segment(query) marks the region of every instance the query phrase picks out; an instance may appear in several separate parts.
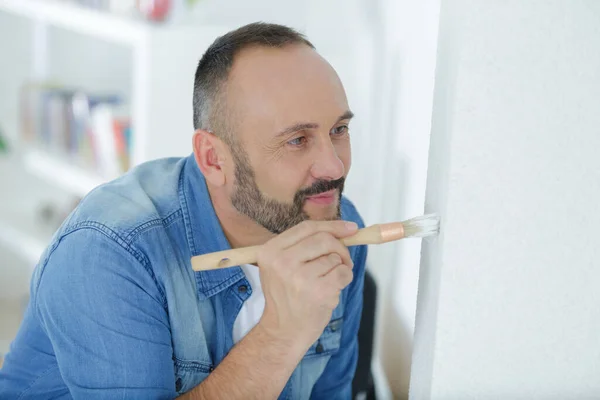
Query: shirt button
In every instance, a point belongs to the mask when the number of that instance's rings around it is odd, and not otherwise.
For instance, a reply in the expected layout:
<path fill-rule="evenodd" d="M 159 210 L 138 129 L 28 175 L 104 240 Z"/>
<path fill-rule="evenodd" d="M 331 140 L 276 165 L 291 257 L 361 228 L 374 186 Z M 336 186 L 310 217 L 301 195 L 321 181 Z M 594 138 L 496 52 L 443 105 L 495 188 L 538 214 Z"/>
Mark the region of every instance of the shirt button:
<path fill-rule="evenodd" d="M 213 372 L 215 368 L 213 367 L 215 366 L 211 366 L 209 369 L 209 372 Z"/>
<path fill-rule="evenodd" d="M 240 285 L 238 288 L 238 292 L 244 294 L 242 293 L 246 293 L 248 288 L 247 285 Z"/>
<path fill-rule="evenodd" d="M 182 382 L 181 378 L 177 378 L 176 383 L 176 391 L 179 392 L 182 388 Z"/>
<path fill-rule="evenodd" d="M 322 344 L 320 343 L 316 346 L 315 350 L 317 354 L 319 354 L 323 352 L 324 350 L 324 348 Z"/>

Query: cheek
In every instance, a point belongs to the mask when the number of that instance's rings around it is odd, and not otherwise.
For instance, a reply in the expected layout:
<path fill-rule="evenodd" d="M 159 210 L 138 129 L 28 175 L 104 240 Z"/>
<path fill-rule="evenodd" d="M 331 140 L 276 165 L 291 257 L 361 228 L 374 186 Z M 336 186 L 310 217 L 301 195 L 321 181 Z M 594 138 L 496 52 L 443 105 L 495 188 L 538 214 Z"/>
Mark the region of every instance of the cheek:
<path fill-rule="evenodd" d="M 260 174 L 257 173 L 256 183 L 261 191 L 266 195 L 277 200 L 284 201 L 291 201 L 298 190 L 302 188 L 306 178 L 306 174 L 298 163 L 291 163 L 279 162 L 276 167 L 272 165 L 262 169 Z"/>
<path fill-rule="evenodd" d="M 343 164 L 347 175 L 349 171 L 351 166 L 351 148 L 349 140 L 344 142 L 337 144 L 336 146 L 336 152 L 338 157 Z"/>

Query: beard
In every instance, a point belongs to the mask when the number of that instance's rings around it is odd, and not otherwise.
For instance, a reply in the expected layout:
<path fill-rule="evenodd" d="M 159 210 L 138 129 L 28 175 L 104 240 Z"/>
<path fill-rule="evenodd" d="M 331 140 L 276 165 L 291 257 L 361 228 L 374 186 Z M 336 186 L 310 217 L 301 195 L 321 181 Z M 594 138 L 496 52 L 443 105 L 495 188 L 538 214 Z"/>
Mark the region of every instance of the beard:
<path fill-rule="evenodd" d="M 274 234 L 278 234 L 283 232 L 305 220 L 311 217 L 302 209 L 307 197 L 337 189 L 338 195 L 337 212 L 331 217 L 326 219 L 332 220 L 341 219 L 341 202 L 344 185 L 345 177 L 334 180 L 319 180 L 309 187 L 296 192 L 292 203 L 282 202 L 265 197 L 256 184 L 254 172 L 242 149 L 234 150 L 235 172 L 235 182 L 231 200 L 232 204 L 237 211 L 253 220 Z"/>

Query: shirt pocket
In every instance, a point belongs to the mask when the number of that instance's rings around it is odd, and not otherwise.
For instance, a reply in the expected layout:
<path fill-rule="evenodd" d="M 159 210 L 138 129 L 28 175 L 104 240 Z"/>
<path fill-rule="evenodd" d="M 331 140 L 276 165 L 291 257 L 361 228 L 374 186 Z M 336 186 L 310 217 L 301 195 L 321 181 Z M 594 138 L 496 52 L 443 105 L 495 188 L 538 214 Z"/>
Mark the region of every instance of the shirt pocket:
<path fill-rule="evenodd" d="M 340 347 L 342 330 L 344 322 L 343 316 L 331 320 L 325 328 L 323 332 L 316 342 L 311 345 L 311 346 L 303 358 L 307 359 L 324 356 L 330 356 L 338 352 Z"/>
<path fill-rule="evenodd" d="M 191 390 L 202 382 L 214 370 L 214 366 L 209 363 L 198 361 L 181 360 L 177 358 L 174 358 L 175 376 L 175 390 L 181 395 Z"/>

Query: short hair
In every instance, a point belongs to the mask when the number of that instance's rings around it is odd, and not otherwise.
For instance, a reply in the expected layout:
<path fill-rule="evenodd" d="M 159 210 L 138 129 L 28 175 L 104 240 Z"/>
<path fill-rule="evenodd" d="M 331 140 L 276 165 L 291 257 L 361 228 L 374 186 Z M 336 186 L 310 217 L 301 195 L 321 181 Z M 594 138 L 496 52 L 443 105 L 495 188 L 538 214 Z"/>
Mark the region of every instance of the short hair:
<path fill-rule="evenodd" d="M 276 24 L 258 22 L 246 25 L 229 32 L 215 40 L 203 55 L 198 64 L 195 75 L 193 94 L 193 117 L 194 129 L 203 129 L 212 132 L 232 147 L 235 142 L 231 127 L 227 122 L 227 115 L 221 91 L 229 75 L 230 70 L 233 64 L 235 55 L 244 49 L 255 46 L 274 48 L 280 48 L 294 44 L 303 44 L 315 49 L 312 43 L 307 40 L 302 34 L 292 28 Z"/>

